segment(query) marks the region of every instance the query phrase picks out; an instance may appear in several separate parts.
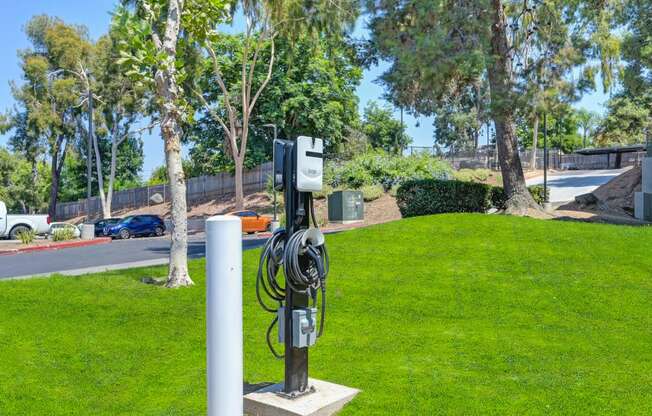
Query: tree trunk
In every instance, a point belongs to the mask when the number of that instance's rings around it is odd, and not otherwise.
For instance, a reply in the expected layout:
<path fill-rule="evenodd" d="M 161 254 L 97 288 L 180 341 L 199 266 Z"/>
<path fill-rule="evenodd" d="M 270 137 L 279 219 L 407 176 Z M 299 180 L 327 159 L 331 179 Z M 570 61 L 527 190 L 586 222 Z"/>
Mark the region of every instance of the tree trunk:
<path fill-rule="evenodd" d="M 59 137 L 53 150 L 52 149 L 51 164 L 51 178 L 50 201 L 48 209 L 48 215 L 52 220 L 56 220 L 56 208 L 58 200 L 58 194 L 60 179 L 60 174 L 65 160 L 67 149 L 67 143 L 63 137 Z M 62 153 L 60 158 L 59 152 Z"/>
<path fill-rule="evenodd" d="M 109 183 L 107 192 L 106 197 L 106 208 L 109 214 L 112 215 L 112 201 L 116 172 L 117 157 L 118 145 L 118 139 L 115 134 L 112 138 L 112 142 L 111 159 L 110 170 Z"/>
<path fill-rule="evenodd" d="M 530 166 L 530 170 L 536 170 L 537 168 L 536 164 L 537 158 L 538 141 L 539 127 L 539 123 L 540 121 L 538 112 L 535 112 L 533 124 L 533 128 L 532 147 L 533 152 L 531 156 Z"/>
<path fill-rule="evenodd" d="M 187 258 L 187 216 L 186 183 L 182 165 L 181 148 L 181 128 L 175 118 L 167 116 L 162 126 L 162 130 L 165 142 L 166 163 L 171 197 L 171 211 L 172 225 L 170 259 L 168 278 L 166 286 L 170 288 L 192 285 L 193 283 L 188 273 Z"/>
<path fill-rule="evenodd" d="M 166 287 L 173 288 L 194 284 L 188 273 L 187 254 L 187 216 L 186 183 L 182 165 L 181 148 L 182 129 L 180 122 L 182 112 L 178 105 L 180 92 L 176 77 L 176 65 L 177 43 L 180 30 L 183 3 L 176 1 L 170 1 L 167 13 L 164 37 L 161 42 L 159 35 L 154 33 L 153 38 L 160 52 L 166 55 L 166 63 L 158 68 L 155 75 L 156 92 L 160 101 L 161 130 L 165 144 L 166 164 L 171 196 L 171 214 L 172 224 L 170 258 L 168 276 Z"/>
<path fill-rule="evenodd" d="M 539 206 L 535 203 L 527 188 L 518 151 L 518 145 L 515 128 L 515 124 L 510 50 L 507 38 L 506 28 L 507 24 L 506 18 L 501 0 L 492 0 L 492 31 L 491 42 L 492 56 L 489 63 L 488 74 L 491 92 L 492 110 L 492 115 L 495 125 L 499 159 L 505 192 L 507 197 L 506 208 L 506 213 L 518 215 L 527 215 L 529 209 L 541 210 Z"/>
<path fill-rule="evenodd" d="M 244 209 L 244 203 L 243 180 L 243 171 L 244 161 L 239 157 L 235 159 L 235 210 L 239 211 Z"/>
<path fill-rule="evenodd" d="M 107 214 L 106 198 L 104 190 L 104 181 L 102 169 L 102 164 L 97 137 L 95 134 L 92 139 L 95 154 L 96 164 L 96 169 L 98 180 L 98 184 L 99 196 L 101 204 L 103 218 L 110 218 L 111 214 L 110 209 Z"/>

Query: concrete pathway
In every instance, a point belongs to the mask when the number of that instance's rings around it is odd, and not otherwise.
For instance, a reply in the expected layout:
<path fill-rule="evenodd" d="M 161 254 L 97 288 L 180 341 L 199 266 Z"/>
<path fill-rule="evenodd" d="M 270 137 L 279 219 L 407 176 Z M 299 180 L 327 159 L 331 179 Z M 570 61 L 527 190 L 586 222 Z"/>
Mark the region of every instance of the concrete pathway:
<path fill-rule="evenodd" d="M 570 171 L 548 175 L 548 185 L 550 188 L 550 202 L 555 203 L 559 203 L 573 201 L 576 196 L 591 192 L 600 186 L 608 182 L 615 177 L 623 173 L 630 168 L 615 170 L 600 170 Z M 543 175 L 526 181 L 528 186 L 534 185 L 543 184 Z"/>

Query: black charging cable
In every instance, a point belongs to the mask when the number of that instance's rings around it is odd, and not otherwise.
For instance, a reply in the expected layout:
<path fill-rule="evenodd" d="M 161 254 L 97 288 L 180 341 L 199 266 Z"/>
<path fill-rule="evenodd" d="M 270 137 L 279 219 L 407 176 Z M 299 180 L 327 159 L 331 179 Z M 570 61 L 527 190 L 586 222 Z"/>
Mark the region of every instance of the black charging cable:
<path fill-rule="evenodd" d="M 295 232 L 286 243 L 287 230 L 280 228 L 275 231 L 265 244 L 261 252 L 256 283 L 256 295 L 259 303 L 265 311 L 276 314 L 266 333 L 266 340 L 272 354 L 278 359 L 284 359 L 283 355 L 277 353 L 273 346 L 271 339 L 272 330 L 278 322 L 278 309 L 284 306 L 286 292 L 288 288 L 298 293 L 304 293 L 312 299 L 313 307 L 316 307 L 318 294 L 321 293 L 321 304 L 320 323 L 317 337 L 323 335 L 326 310 L 326 280 L 329 270 L 329 258 L 327 249 L 323 241 L 312 241 L 312 232 L 308 229 L 302 229 Z M 314 206 L 314 202 L 311 195 L 308 201 L 309 205 L 309 211 L 314 227 L 318 229 Z M 272 306 L 266 304 L 262 296 L 262 291 L 270 299 L 278 304 Z M 284 274 L 284 283 L 279 277 L 279 272 L 282 267 Z"/>

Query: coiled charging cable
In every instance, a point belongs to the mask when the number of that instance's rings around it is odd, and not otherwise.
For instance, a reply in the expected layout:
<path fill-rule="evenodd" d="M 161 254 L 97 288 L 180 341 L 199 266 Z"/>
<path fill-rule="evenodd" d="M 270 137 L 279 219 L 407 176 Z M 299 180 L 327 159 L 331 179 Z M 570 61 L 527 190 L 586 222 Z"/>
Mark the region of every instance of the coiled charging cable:
<path fill-rule="evenodd" d="M 283 355 L 277 353 L 273 346 L 271 339 L 271 334 L 274 327 L 278 322 L 278 309 L 284 306 L 286 291 L 289 288 L 297 293 L 302 293 L 311 298 L 313 306 L 316 308 L 318 293 L 321 293 L 321 304 L 320 323 L 317 336 L 321 337 L 324 330 L 326 307 L 326 280 L 329 270 L 329 258 L 323 235 L 317 227 L 313 201 L 311 196 L 309 200 L 310 207 L 309 211 L 315 228 L 303 229 L 295 231 L 286 243 L 286 237 L 287 233 L 285 229 L 277 229 L 265 244 L 261 252 L 256 283 L 256 293 L 258 301 L 265 311 L 276 314 L 266 333 L 266 341 L 271 352 L 278 359 L 284 359 Z M 270 306 L 264 302 L 261 291 L 277 305 Z M 279 278 L 279 271 L 283 268 L 285 278 L 282 284 Z"/>

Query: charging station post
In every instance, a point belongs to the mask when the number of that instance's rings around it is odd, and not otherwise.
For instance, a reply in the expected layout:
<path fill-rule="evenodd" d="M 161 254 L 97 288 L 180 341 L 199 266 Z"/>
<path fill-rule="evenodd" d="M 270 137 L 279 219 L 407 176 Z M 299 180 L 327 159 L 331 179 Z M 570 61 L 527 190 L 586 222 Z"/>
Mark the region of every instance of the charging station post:
<path fill-rule="evenodd" d="M 326 310 L 326 280 L 329 269 L 329 259 L 324 237 L 318 227 L 312 193 L 322 189 L 323 175 L 323 140 L 301 136 L 294 141 L 274 140 L 274 190 L 284 192 L 285 210 L 285 227 L 275 230 L 262 249 L 256 281 L 256 294 L 261 307 L 275 316 L 266 332 L 267 345 L 276 358 L 285 360 L 285 378 L 283 382 L 263 388 L 245 396 L 245 410 L 252 414 L 261 415 L 291 414 L 296 415 L 333 415 L 357 395 L 359 390 L 309 378 L 309 347 L 313 346 L 323 333 Z M 284 355 L 279 354 L 274 346 L 272 333 L 278 324 L 278 342 L 284 344 Z M 317 396 L 309 394 L 319 390 Z M 270 298 L 275 304 L 268 304 Z"/>

